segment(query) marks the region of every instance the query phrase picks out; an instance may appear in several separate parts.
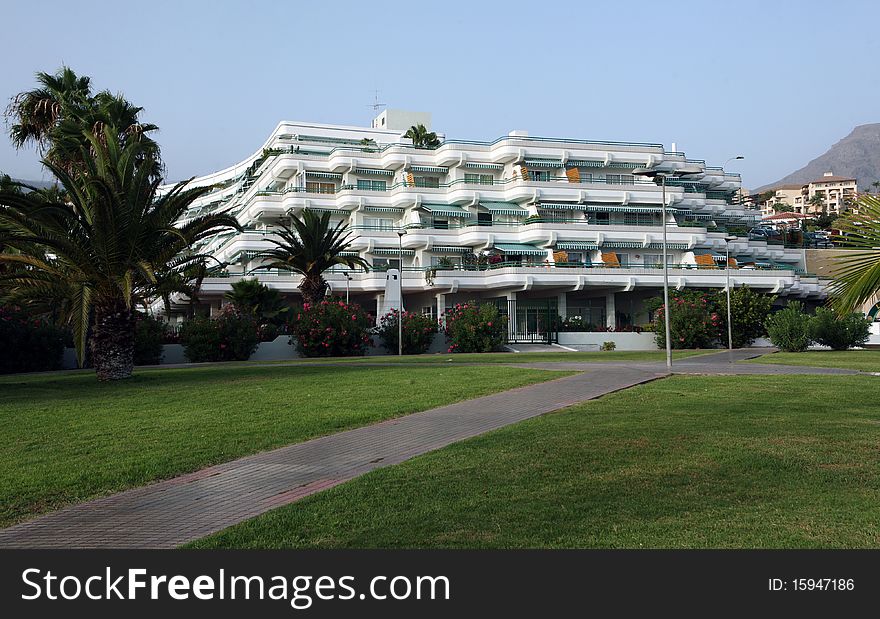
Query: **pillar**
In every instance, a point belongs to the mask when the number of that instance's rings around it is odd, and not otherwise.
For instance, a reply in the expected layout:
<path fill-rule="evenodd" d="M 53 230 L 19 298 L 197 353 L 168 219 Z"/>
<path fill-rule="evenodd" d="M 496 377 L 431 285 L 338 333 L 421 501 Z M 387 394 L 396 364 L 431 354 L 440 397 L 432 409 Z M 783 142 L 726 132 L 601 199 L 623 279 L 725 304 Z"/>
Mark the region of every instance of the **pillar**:
<path fill-rule="evenodd" d="M 436 305 L 437 317 L 438 321 L 440 321 L 442 325 L 445 325 L 445 321 L 444 316 L 446 304 L 445 297 L 447 296 L 443 293 L 439 293 L 435 295 L 436 299 Z"/>
<path fill-rule="evenodd" d="M 557 295 L 557 311 L 558 315 L 564 318 L 567 317 L 567 294 L 563 292 Z"/>
<path fill-rule="evenodd" d="M 508 335 L 509 339 L 514 340 L 516 339 L 517 319 L 517 304 L 515 303 L 517 299 L 517 291 L 511 291 L 504 294 L 507 302 L 508 320 Z"/>
<path fill-rule="evenodd" d="M 613 292 L 606 295 L 606 326 L 613 329 L 616 325 L 616 314 L 615 293 Z"/>

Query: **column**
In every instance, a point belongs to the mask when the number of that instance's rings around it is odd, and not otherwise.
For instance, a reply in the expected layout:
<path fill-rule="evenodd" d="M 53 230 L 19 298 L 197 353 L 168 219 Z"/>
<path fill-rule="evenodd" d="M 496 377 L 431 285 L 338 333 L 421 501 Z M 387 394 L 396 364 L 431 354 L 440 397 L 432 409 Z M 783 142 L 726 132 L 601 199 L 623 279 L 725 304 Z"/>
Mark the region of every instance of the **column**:
<path fill-rule="evenodd" d="M 616 314 L 615 293 L 613 292 L 606 295 L 606 326 L 613 329 L 616 325 Z"/>
<path fill-rule="evenodd" d="M 558 315 L 564 318 L 567 316 L 567 294 L 563 292 L 557 295 L 557 311 Z"/>
<path fill-rule="evenodd" d="M 445 320 L 443 316 L 445 312 L 446 303 L 445 299 L 446 295 L 443 293 L 439 293 L 435 295 L 436 299 L 436 305 L 437 319 L 441 321 L 441 325 L 445 325 Z"/>
<path fill-rule="evenodd" d="M 517 306 L 516 302 L 517 298 L 517 291 L 506 292 L 505 296 L 507 304 L 508 318 L 508 337 L 511 341 L 516 339 L 517 320 Z"/>

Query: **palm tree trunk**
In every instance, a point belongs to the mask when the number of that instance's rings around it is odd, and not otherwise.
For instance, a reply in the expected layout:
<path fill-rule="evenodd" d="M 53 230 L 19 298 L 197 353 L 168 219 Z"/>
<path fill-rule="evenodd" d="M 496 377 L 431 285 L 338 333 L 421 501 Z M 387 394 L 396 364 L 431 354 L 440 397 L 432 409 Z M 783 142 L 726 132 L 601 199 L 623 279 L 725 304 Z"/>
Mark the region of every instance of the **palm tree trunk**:
<path fill-rule="evenodd" d="M 98 379 L 102 381 L 118 380 L 130 377 L 133 370 L 135 322 L 134 312 L 120 303 L 115 305 L 96 307 L 95 323 L 92 330 L 90 342 L 91 357 Z"/>
<path fill-rule="evenodd" d="M 322 275 L 317 275 L 312 275 L 304 276 L 302 281 L 299 287 L 301 292 L 304 303 L 315 304 L 320 302 L 324 299 L 328 286 Z"/>

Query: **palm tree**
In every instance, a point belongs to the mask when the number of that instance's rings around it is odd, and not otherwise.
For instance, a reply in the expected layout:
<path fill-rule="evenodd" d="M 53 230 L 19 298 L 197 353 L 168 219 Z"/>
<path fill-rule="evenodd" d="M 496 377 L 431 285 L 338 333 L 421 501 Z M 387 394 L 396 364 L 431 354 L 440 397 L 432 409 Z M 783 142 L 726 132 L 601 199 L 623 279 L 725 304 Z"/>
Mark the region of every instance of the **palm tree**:
<path fill-rule="evenodd" d="M 294 216 L 291 220 L 292 226 L 281 225 L 277 233 L 280 239 L 268 239 L 278 247 L 259 253 L 256 258 L 266 258 L 270 262 L 260 266 L 292 271 L 301 274 L 303 278 L 299 286 L 304 302 L 313 304 L 321 301 L 326 293 L 328 286 L 322 274 L 331 267 L 343 264 L 352 268 L 357 266 L 368 267 L 366 261 L 359 257 L 341 255 L 350 247 L 350 234 L 346 230 L 347 226 L 341 221 L 331 229 L 329 212 L 318 214 L 311 210 L 305 209 L 301 218 Z"/>
<path fill-rule="evenodd" d="M 860 309 L 866 302 L 874 300 L 880 291 L 880 222 L 880 197 L 863 193 L 858 199 L 858 213 L 850 212 L 845 216 L 837 219 L 835 224 L 841 231 L 840 240 L 861 249 L 843 252 L 845 254 L 836 258 L 835 280 L 830 288 L 832 305 L 839 314 L 844 316 Z"/>
<path fill-rule="evenodd" d="M 818 210 L 821 216 L 827 215 L 825 196 L 817 193 L 808 200 L 808 204 L 812 206 L 814 211 Z"/>
<path fill-rule="evenodd" d="M 88 144 L 82 146 L 74 174 L 47 158 L 42 163 L 57 177 L 68 199 L 56 200 L 49 193 L 0 191 L 0 230 L 4 230 L 4 243 L 21 253 L 0 255 L 0 263 L 10 266 L 0 277 L 6 297 L 13 300 L 64 299 L 62 318 L 72 329 L 78 357 L 82 365 L 87 341 L 99 380 L 124 379 L 132 374 L 135 318 L 134 305 L 155 295 L 161 279 L 205 261 L 206 257 L 190 250 L 193 243 L 224 228 L 241 228 L 229 214 L 209 214 L 179 226 L 175 224 L 194 200 L 209 191 L 210 187 L 186 189 L 187 181 L 158 196 L 159 180 L 152 177 L 155 160 L 143 141 L 119 141 L 120 131 L 109 125 L 100 137 L 84 131 Z"/>
<path fill-rule="evenodd" d="M 404 137 L 411 139 L 415 147 L 420 148 L 435 148 L 440 145 L 440 141 L 435 132 L 429 132 L 423 124 L 418 124 L 410 127 L 404 135 Z"/>
<path fill-rule="evenodd" d="M 36 74 L 38 88 L 20 93 L 13 98 L 6 111 L 10 137 L 14 147 L 18 149 L 34 144 L 43 157 L 70 174 L 83 163 L 81 156 L 84 147 L 91 149 L 84 130 L 98 137 L 101 143 L 105 142 L 104 134 L 109 126 L 117 129 L 116 138 L 123 145 L 129 141 L 141 141 L 144 146 L 142 160 L 150 156 L 153 167 L 152 174 L 157 177 L 161 174 L 161 163 L 158 144 L 147 135 L 159 129 L 156 125 L 140 123 L 138 117 L 143 108 L 132 105 L 121 96 L 104 90 L 92 96 L 90 78 L 78 75 L 68 67 L 63 67 L 54 75 L 42 72 Z"/>

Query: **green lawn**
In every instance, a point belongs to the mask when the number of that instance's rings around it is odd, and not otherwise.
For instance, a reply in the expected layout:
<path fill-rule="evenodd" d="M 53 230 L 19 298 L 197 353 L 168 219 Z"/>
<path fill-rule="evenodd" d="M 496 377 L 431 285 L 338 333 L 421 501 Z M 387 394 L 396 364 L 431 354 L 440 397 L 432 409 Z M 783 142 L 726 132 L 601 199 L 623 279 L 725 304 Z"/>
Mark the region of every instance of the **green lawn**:
<path fill-rule="evenodd" d="M 473 397 L 567 375 L 563 373 L 503 367 L 417 367 L 408 369 L 372 367 L 299 367 L 215 367 L 138 371 L 132 379 L 114 384 L 99 384 L 92 373 L 9 376 L 0 379 L 0 526 L 74 502 L 194 470 L 251 453 Z"/>
<path fill-rule="evenodd" d="M 358 357 L 300 359 L 292 361 L 281 361 L 272 363 L 318 363 L 323 362 L 366 363 L 514 363 L 553 362 L 566 362 L 661 361 L 665 360 L 665 350 L 651 351 L 572 352 L 568 351 L 519 353 L 466 353 L 444 354 L 407 355 L 401 357 L 393 355 Z M 674 350 L 673 359 L 680 359 L 692 356 L 722 352 L 718 350 Z"/>
<path fill-rule="evenodd" d="M 880 372 L 880 350 L 866 350 L 832 351 L 809 351 L 801 353 L 791 353 L 779 352 L 762 356 L 747 362 L 789 365 L 800 365 L 816 367 L 825 367 L 858 370 L 868 372 Z"/>
<path fill-rule="evenodd" d="M 447 447 L 397 466 L 382 469 L 234 527 L 193 545 L 197 547 L 283 548 L 459 548 L 588 547 L 592 548 L 813 547 L 880 547 L 880 405 L 876 397 L 880 379 L 869 376 L 771 376 L 703 377 L 677 376 L 643 385 Z"/>

